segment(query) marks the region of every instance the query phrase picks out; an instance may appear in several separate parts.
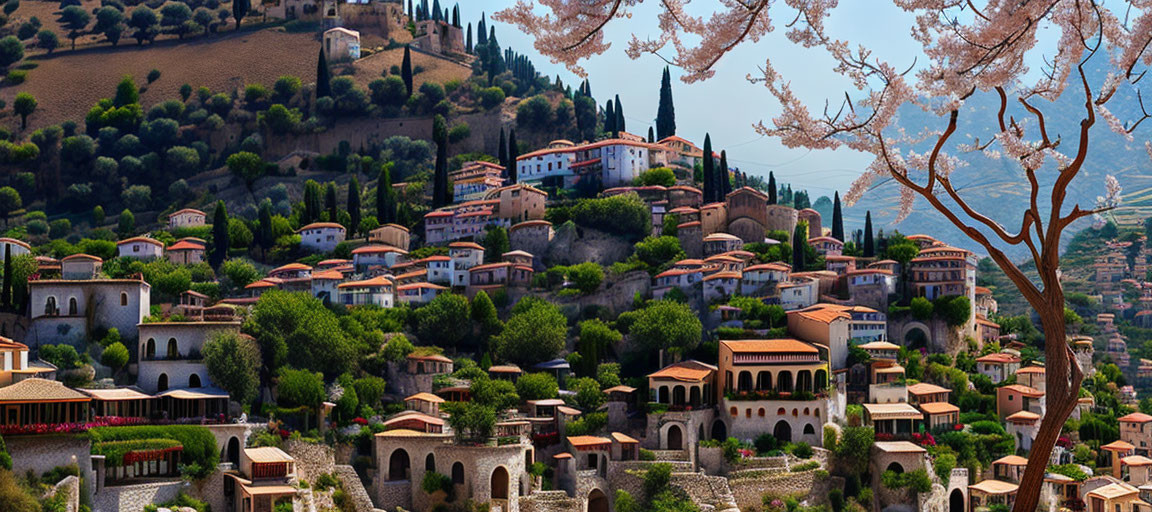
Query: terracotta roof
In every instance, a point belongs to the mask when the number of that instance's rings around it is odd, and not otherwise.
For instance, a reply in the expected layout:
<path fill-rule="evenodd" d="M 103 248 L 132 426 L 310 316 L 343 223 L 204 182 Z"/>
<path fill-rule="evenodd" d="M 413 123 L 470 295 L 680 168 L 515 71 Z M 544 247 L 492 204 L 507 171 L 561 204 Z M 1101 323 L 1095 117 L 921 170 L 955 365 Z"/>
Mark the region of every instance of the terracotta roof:
<path fill-rule="evenodd" d="M 425 392 L 421 392 L 410 396 L 404 399 L 405 402 L 410 401 L 424 401 L 434 403 L 442 403 L 446 400 L 438 396 L 430 393 Z"/>
<path fill-rule="evenodd" d="M 1001 364 L 1011 364 L 1021 362 L 1020 358 L 1014 355 L 1005 353 L 992 353 L 976 358 L 977 362 Z"/>
<path fill-rule="evenodd" d="M 347 282 L 341 283 L 336 286 L 339 288 L 352 288 L 388 286 L 392 286 L 394 281 L 388 276 L 379 276 L 374 278 L 366 280 Z"/>
<path fill-rule="evenodd" d="M 742 274 L 738 272 L 717 272 L 707 276 L 702 279 L 705 281 L 709 281 L 719 279 L 742 279 Z"/>
<path fill-rule="evenodd" d="M 6 237 L 0 237 L 0 243 L 5 243 L 17 245 L 25 248 L 30 250 L 31 246 L 27 243 L 23 241 L 17 239 Z"/>
<path fill-rule="evenodd" d="M 942 393 L 951 393 L 949 389 L 929 383 L 925 383 L 921 382 L 921 383 L 914 384 L 907 387 L 907 391 L 909 394 L 922 395 Z"/>
<path fill-rule="evenodd" d="M 64 386 L 62 382 L 38 378 L 29 378 L 0 389 L 0 402 L 40 402 L 63 401 L 89 401 L 89 396 Z"/>
<path fill-rule="evenodd" d="M 472 242 L 452 242 L 447 246 L 451 249 L 456 248 L 471 249 L 484 250 L 484 247 L 476 243 Z"/>
<path fill-rule="evenodd" d="M 1147 466 L 1152 465 L 1152 459 L 1139 455 L 1132 455 L 1121 459 L 1121 462 L 1126 465 L 1133 466 Z"/>
<path fill-rule="evenodd" d="M 376 437 L 419 437 L 427 435 L 426 433 L 408 429 L 395 429 L 375 434 Z"/>
<path fill-rule="evenodd" d="M 1029 397 L 1042 397 L 1045 392 L 1030 387 L 1018 384 L 1014 384 L 1005 386 L 1000 389 L 1005 389 L 1013 391 Z"/>
<path fill-rule="evenodd" d="M 312 267 L 304 264 L 298 263 L 290 263 L 274 269 L 269 272 L 270 274 L 273 273 L 284 271 L 300 270 L 301 271 L 307 270 L 308 271 L 312 270 Z"/>
<path fill-rule="evenodd" d="M 265 280 L 260 280 L 249 284 L 245 286 L 245 289 L 252 289 L 273 287 L 277 286 L 273 283 Z"/>
<path fill-rule="evenodd" d="M 4 337 L 0 337 L 0 349 L 13 350 L 28 350 L 28 347 L 26 345 Z"/>
<path fill-rule="evenodd" d="M 1131 486 L 1124 483 L 1114 483 L 1092 490 L 1087 493 L 1088 496 L 1096 495 L 1105 499 L 1113 499 L 1137 493 L 1139 492 L 1137 488 Z"/>
<path fill-rule="evenodd" d="M 117 246 L 130 243 L 139 242 L 147 243 L 158 246 L 164 248 L 163 243 L 151 238 L 139 236 L 122 240 L 117 242 Z"/>
<path fill-rule="evenodd" d="M 614 432 L 610 434 L 613 439 L 618 442 L 623 443 L 631 444 L 635 444 L 639 443 L 639 441 L 625 434 L 617 432 Z"/>
<path fill-rule="evenodd" d="M 856 347 L 865 350 L 899 350 L 900 346 L 886 341 L 875 341 L 859 345 Z"/>
<path fill-rule="evenodd" d="M 205 247 L 199 244 L 193 242 L 187 241 L 180 241 L 175 243 L 167 248 L 168 251 L 199 250 L 201 251 L 205 250 Z"/>
<path fill-rule="evenodd" d="M 611 440 L 606 438 L 595 436 L 571 436 L 567 438 L 570 444 L 574 447 L 591 447 L 606 444 L 610 444 Z"/>
<path fill-rule="evenodd" d="M 829 307 L 822 304 L 818 304 L 807 308 L 795 311 L 789 313 L 794 314 L 804 318 L 820 322 L 825 324 L 829 324 L 839 319 L 851 319 L 851 314 L 837 308 Z"/>
<path fill-rule="evenodd" d="M 406 357 L 409 359 L 428 361 L 434 361 L 450 363 L 452 362 L 452 360 L 443 355 L 437 354 L 417 355 L 415 354 L 410 354 Z"/>
<path fill-rule="evenodd" d="M 441 426 L 445 424 L 443 419 L 434 417 L 417 411 L 408 411 L 405 413 L 401 413 L 383 422 L 382 425 L 387 426 L 410 420 L 416 420 L 428 424 Z"/>
<path fill-rule="evenodd" d="M 337 223 L 329 222 L 316 222 L 304 226 L 297 230 L 298 233 L 302 231 L 313 229 L 324 229 L 322 228 L 345 230 L 343 226 Z"/>
<path fill-rule="evenodd" d="M 508 231 L 514 231 L 520 228 L 523 228 L 537 226 L 552 226 L 551 222 L 544 220 L 528 220 L 516 224 L 510 227 Z"/>
<path fill-rule="evenodd" d="M 338 271 L 332 270 L 325 271 L 314 273 L 311 276 L 313 280 L 344 280 L 344 274 Z"/>
<path fill-rule="evenodd" d="M 1016 455 L 1008 455 L 992 462 L 995 464 L 1004 464 L 1014 466 L 1026 466 L 1028 462 L 1028 459 L 1024 457 Z"/>
<path fill-rule="evenodd" d="M 1104 450 L 1113 451 L 1121 451 L 1119 452 L 1131 451 L 1135 449 L 1134 445 L 1127 442 L 1120 440 L 1118 440 L 1101 446 L 1100 448 Z"/>
<path fill-rule="evenodd" d="M 791 271 L 789 267 L 785 265 L 777 263 L 769 263 L 765 264 L 761 264 L 750 266 L 745 268 L 744 271 L 746 273 L 763 270 L 768 271 L 781 271 L 786 272 Z"/>
<path fill-rule="evenodd" d="M 863 404 L 863 406 L 873 421 L 878 420 L 920 418 L 924 415 L 921 412 L 910 405 L 906 403 L 886 403 L 882 404 Z"/>
<path fill-rule="evenodd" d="M 1010 422 L 1017 423 L 1033 423 L 1041 418 L 1040 414 L 1025 410 L 1021 410 L 1006 417 L 1005 419 Z"/>
<path fill-rule="evenodd" d="M 360 254 L 383 253 L 389 253 L 394 252 L 404 254 L 407 252 L 394 247 L 383 245 L 369 245 L 354 249 L 351 253 L 354 255 Z"/>
<path fill-rule="evenodd" d="M 624 385 L 619 385 L 603 390 L 606 394 L 615 392 L 630 393 L 635 392 L 636 388 Z"/>
<path fill-rule="evenodd" d="M 932 402 L 930 403 L 925 403 L 919 404 L 920 409 L 926 413 L 931 415 L 936 414 L 943 414 L 955 412 L 959 412 L 960 408 L 955 405 L 945 402 Z"/>
<path fill-rule="evenodd" d="M 1016 372 L 1018 374 L 1024 373 L 1025 374 L 1045 374 L 1045 368 L 1041 366 L 1029 366 L 1024 368 L 1023 368 Z M 1148 418 L 1152 419 L 1152 417 Z"/>
<path fill-rule="evenodd" d="M 1119 423 L 1120 422 L 1145 423 L 1151 421 L 1152 421 L 1152 415 L 1150 415 L 1138 412 L 1134 412 L 1127 415 L 1118 418 Z"/>
<path fill-rule="evenodd" d="M 130 388 L 116 388 L 114 389 L 80 389 L 79 391 L 95 399 L 105 401 L 137 400 L 152 399 L 153 397 Z"/>
<path fill-rule="evenodd" d="M 721 341 L 721 346 L 727 346 L 733 353 L 757 353 L 761 352 L 782 353 L 819 353 L 818 349 L 810 344 L 794 339 L 773 339 L 771 340 L 725 340 Z"/>
<path fill-rule="evenodd" d="M 557 411 L 563 414 L 570 416 L 577 416 L 582 414 L 580 410 L 576 409 L 566 406 L 561 405 L 557 407 Z"/>
<path fill-rule="evenodd" d="M 100 258 L 95 256 L 81 253 L 65 256 L 61 261 L 65 261 L 80 260 L 80 259 L 100 262 L 104 261 Z"/>
<path fill-rule="evenodd" d="M 565 452 L 561 453 L 559 453 L 553 456 L 553 458 L 558 459 L 569 459 L 573 458 L 572 454 Z"/>
<path fill-rule="evenodd" d="M 202 211 L 196 209 L 188 208 L 182 209 L 169 214 L 168 218 L 182 214 L 187 213 L 197 214 L 206 217 L 206 213 Z"/>
<path fill-rule="evenodd" d="M 671 364 L 654 373 L 648 375 L 649 378 L 655 378 L 670 379 L 688 382 L 697 382 L 706 378 L 711 373 L 717 369 L 709 365 L 692 360 Z"/>
<path fill-rule="evenodd" d="M 512 373 L 519 374 L 524 372 L 517 366 L 513 365 L 497 365 L 489 367 L 488 372 L 491 373 Z"/>

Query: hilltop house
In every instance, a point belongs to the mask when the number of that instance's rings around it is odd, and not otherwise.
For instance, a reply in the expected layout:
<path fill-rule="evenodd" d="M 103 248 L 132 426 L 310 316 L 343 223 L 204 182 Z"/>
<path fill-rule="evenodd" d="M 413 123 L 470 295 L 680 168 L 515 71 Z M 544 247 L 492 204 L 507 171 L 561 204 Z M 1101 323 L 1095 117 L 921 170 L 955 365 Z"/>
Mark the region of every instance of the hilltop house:
<path fill-rule="evenodd" d="M 346 230 L 342 225 L 332 222 L 316 222 L 302 227 L 297 232 L 301 237 L 300 247 L 308 251 L 315 253 L 327 253 L 333 251 L 337 245 L 345 240 Z"/>
<path fill-rule="evenodd" d="M 148 260 L 162 257 L 164 252 L 164 247 L 163 243 L 153 239 L 145 237 L 135 237 L 123 240 L 117 243 L 118 255 L 120 257 Z"/>
<path fill-rule="evenodd" d="M 189 227 L 196 227 L 206 225 L 206 214 L 202 211 L 190 208 L 186 208 L 172 213 L 168 215 L 169 229 L 175 229 Z"/>

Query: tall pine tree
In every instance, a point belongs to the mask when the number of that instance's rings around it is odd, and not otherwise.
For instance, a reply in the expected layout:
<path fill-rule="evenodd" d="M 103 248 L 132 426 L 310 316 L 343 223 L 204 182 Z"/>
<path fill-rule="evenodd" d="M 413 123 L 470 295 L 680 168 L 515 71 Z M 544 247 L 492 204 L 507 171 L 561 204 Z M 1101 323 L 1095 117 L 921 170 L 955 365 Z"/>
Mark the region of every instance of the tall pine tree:
<path fill-rule="evenodd" d="M 436 115 L 433 124 L 433 139 L 436 146 L 436 156 L 434 176 L 433 203 L 433 208 L 439 208 L 448 205 L 452 200 L 448 187 L 447 157 L 448 142 L 446 120 L 440 115 Z"/>
<path fill-rule="evenodd" d="M 519 147 L 517 142 L 515 129 L 513 128 L 509 132 L 508 147 L 508 168 L 509 184 L 514 184 L 518 182 L 518 175 L 517 160 L 519 156 Z"/>
<path fill-rule="evenodd" d="M 659 92 L 659 100 L 656 121 L 656 132 L 657 140 L 662 140 L 668 137 L 676 134 L 675 109 L 672 94 L 669 68 L 665 67 L 664 69 Z"/>
<path fill-rule="evenodd" d="M 768 204 L 774 205 L 777 204 L 777 194 L 776 181 L 774 175 L 772 171 L 770 171 L 767 187 L 768 189 Z"/>
<path fill-rule="evenodd" d="M 376 203 L 377 211 L 377 219 L 380 224 L 396 223 L 396 204 L 392 187 L 392 182 L 390 174 L 393 165 L 391 161 L 381 165 L 377 183 Z"/>
<path fill-rule="evenodd" d="M 712 153 L 712 146 L 710 138 L 710 134 L 706 134 L 703 149 L 703 198 L 705 204 L 717 202 L 719 194 L 717 189 L 718 181 L 716 177 L 715 162 Z"/>
<path fill-rule="evenodd" d="M 618 138 L 620 133 L 626 131 L 625 119 L 624 116 L 622 106 L 618 93 L 615 97 L 615 118 L 613 138 Z"/>
<path fill-rule="evenodd" d="M 356 176 L 352 176 L 348 187 L 347 208 L 351 221 L 351 226 L 350 233 L 355 234 L 360 233 L 360 225 L 362 216 L 361 203 L 361 193 L 359 181 Z"/>
<path fill-rule="evenodd" d="M 413 73 L 411 59 L 410 48 L 406 44 L 403 56 L 401 68 L 401 77 L 406 87 L 407 96 L 411 96 L 414 91 L 413 86 Z"/>
<path fill-rule="evenodd" d="M 864 228 L 863 253 L 864 257 L 875 257 L 875 246 L 873 236 L 873 229 L 870 210 L 866 212 L 865 227 Z"/>
<path fill-rule="evenodd" d="M 212 231 L 213 241 L 212 250 L 209 256 L 211 266 L 215 268 L 219 267 L 227 257 L 230 244 L 229 233 L 229 221 L 225 205 L 223 201 L 218 201 L 214 213 Z"/>
<path fill-rule="evenodd" d="M 838 191 L 834 193 L 832 224 L 832 232 L 831 236 L 836 239 L 844 243 L 844 230 L 841 204 Z"/>
<path fill-rule="evenodd" d="M 321 47 L 319 54 L 317 66 L 317 74 L 316 97 L 318 98 L 331 96 L 331 79 L 330 72 L 323 49 Z"/>
<path fill-rule="evenodd" d="M 650 126 L 648 129 L 648 133 L 647 140 L 648 143 L 654 143 L 655 141 L 654 132 L 653 127 Z"/>

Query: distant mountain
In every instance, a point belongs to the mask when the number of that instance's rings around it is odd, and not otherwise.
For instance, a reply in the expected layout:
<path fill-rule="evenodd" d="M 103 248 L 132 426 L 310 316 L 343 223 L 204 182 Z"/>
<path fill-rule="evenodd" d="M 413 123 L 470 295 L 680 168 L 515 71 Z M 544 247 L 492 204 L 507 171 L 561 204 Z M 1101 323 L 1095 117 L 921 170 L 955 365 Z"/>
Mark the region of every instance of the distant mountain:
<path fill-rule="evenodd" d="M 1152 163 L 1143 145 L 1152 133 L 1152 125 L 1140 126 L 1132 142 L 1110 130 L 1104 120 L 1098 117 L 1091 131 L 1089 157 L 1076 180 L 1071 185 L 1065 211 L 1077 203 L 1086 208 L 1094 205 L 1097 197 L 1104 194 L 1104 181 L 1107 174 L 1116 175 L 1124 189 L 1123 206 L 1114 213 L 1120 223 L 1137 222 L 1152 214 Z M 968 164 L 954 173 L 953 182 L 972 207 L 1002 223 L 1012 232 L 1019 229 L 1021 215 L 1029 200 L 1027 181 L 1020 168 L 1007 159 L 992 159 L 978 152 L 961 155 Z M 889 233 L 894 229 L 906 234 L 927 233 L 947 242 L 984 254 L 984 249 L 971 241 L 922 199 L 917 199 L 914 213 L 899 224 L 893 224 L 898 212 L 899 188 L 893 180 L 887 179 L 877 183 L 855 206 L 846 209 L 847 222 L 855 229 L 861 227 L 865 211 L 870 209 L 875 227 Z M 1056 104 L 1038 99 L 1031 103 L 1044 112 L 1050 137 L 1062 136 L 1061 148 L 1066 155 L 1074 153 L 1084 108 L 1079 85 L 1072 84 Z M 958 127 L 952 141 L 970 144 L 977 135 L 981 142 L 988 141 L 997 131 L 998 96 L 994 91 L 975 95 L 960 113 Z M 899 125 L 912 135 L 926 129 L 943 130 L 947 124 L 947 118 L 938 117 L 909 106 L 901 111 Z M 1108 107 L 1122 120 L 1136 119 L 1140 111 L 1134 91 L 1122 89 Z M 1034 136 L 1037 132 L 1035 119 L 1010 94 L 1007 115 L 1014 116 Z M 1089 82 L 1099 84 L 1108 73 L 1101 54 L 1097 58 L 1098 66 L 1090 71 Z M 1049 165 L 1039 172 L 1042 189 L 1053 182 L 1056 173 L 1054 165 Z M 1065 230 L 1064 245 L 1074 232 L 1090 225 L 1090 219 L 1084 219 Z M 1022 245 L 1008 252 L 1015 258 L 1028 258 L 1028 249 Z M 926 152 L 933 139 L 913 149 Z M 1041 194 L 1041 207 L 1046 215 L 1045 194 Z"/>

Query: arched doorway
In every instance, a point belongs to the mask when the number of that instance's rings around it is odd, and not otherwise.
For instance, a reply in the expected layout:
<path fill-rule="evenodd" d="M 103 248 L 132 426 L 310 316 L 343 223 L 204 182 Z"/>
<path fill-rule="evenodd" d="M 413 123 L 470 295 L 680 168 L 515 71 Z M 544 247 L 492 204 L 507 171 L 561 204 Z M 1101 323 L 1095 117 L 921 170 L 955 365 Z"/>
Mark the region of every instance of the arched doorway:
<path fill-rule="evenodd" d="M 792 373 L 789 371 L 782 371 L 777 374 L 777 379 L 776 390 L 779 392 L 793 392 L 793 386 Z"/>
<path fill-rule="evenodd" d="M 658 399 L 659 403 L 664 403 L 666 404 L 670 402 L 668 387 L 666 386 L 660 386 L 658 393 Z"/>
<path fill-rule="evenodd" d="M 435 462 L 435 458 L 434 454 L 430 453 L 426 456 L 425 465 L 425 472 L 435 472 L 436 470 Z"/>
<path fill-rule="evenodd" d="M 805 425 L 803 432 L 806 435 L 813 435 L 815 434 L 815 430 L 813 425 L 809 423 Z"/>
<path fill-rule="evenodd" d="M 404 449 L 400 448 L 393 451 L 389 460 L 389 464 L 388 481 L 408 480 L 410 471 L 410 460 L 407 453 Z"/>
<path fill-rule="evenodd" d="M 798 371 L 796 387 L 798 392 L 812 392 L 812 379 L 811 372 L 807 370 Z"/>
<path fill-rule="evenodd" d="M 917 326 L 909 328 L 905 333 L 904 338 L 904 346 L 910 349 L 927 349 L 930 339 L 925 330 Z"/>
<path fill-rule="evenodd" d="M 672 405 L 685 405 L 686 401 L 685 390 L 684 386 L 676 386 L 673 388 L 673 392 Z"/>
<path fill-rule="evenodd" d="M 607 498 L 603 492 L 599 489 L 593 489 L 589 494 L 587 512 L 609 512 L 609 503 Z"/>
<path fill-rule="evenodd" d="M 757 391 L 770 391 L 772 386 L 771 382 L 772 380 L 771 373 L 767 371 L 762 371 L 757 374 L 757 378 L 756 387 Z"/>
<path fill-rule="evenodd" d="M 55 297 L 50 296 L 46 299 L 44 316 L 54 316 L 58 314 Z"/>
<path fill-rule="evenodd" d="M 747 392 L 752 391 L 754 387 L 752 374 L 748 371 L 741 371 L 738 375 L 738 392 Z"/>
<path fill-rule="evenodd" d="M 667 450 L 683 450 L 683 433 L 681 429 L 678 425 L 671 425 L 668 430 L 666 435 L 667 439 Z"/>
<path fill-rule="evenodd" d="M 175 338 L 170 338 L 167 345 L 166 359 L 176 359 L 179 357 L 178 346 L 177 342 Z"/>
<path fill-rule="evenodd" d="M 727 440 L 726 430 L 726 426 L 722 420 L 717 419 L 713 423 L 711 429 L 711 438 L 714 440 Z"/>
<path fill-rule="evenodd" d="M 69 297 L 69 313 L 67 313 L 71 316 L 75 316 L 78 314 L 78 310 L 77 301 L 75 297 Z"/>
<path fill-rule="evenodd" d="M 455 485 L 462 485 L 465 483 L 464 468 L 463 464 L 460 462 L 455 462 L 452 467 L 451 474 L 452 483 Z"/>
<path fill-rule="evenodd" d="M 168 382 L 168 377 L 166 373 L 162 373 L 157 380 L 157 391 L 162 392 L 168 390 L 169 385 Z"/>
<path fill-rule="evenodd" d="M 699 406 L 702 402 L 701 392 L 699 387 L 692 387 L 689 394 L 689 405 L 695 407 Z"/>
<path fill-rule="evenodd" d="M 198 388 L 202 387 L 201 379 L 198 374 L 192 374 L 189 378 L 189 384 L 188 384 L 190 388 Z"/>
<path fill-rule="evenodd" d="M 950 493 L 949 500 L 949 512 L 964 512 L 965 510 L 964 504 L 965 500 L 962 491 L 959 489 L 955 489 Z"/>
<path fill-rule="evenodd" d="M 781 443 L 787 443 L 792 442 L 791 426 L 785 420 L 779 420 L 775 426 L 773 432 L 773 436 Z"/>
<path fill-rule="evenodd" d="M 493 472 L 491 478 L 491 499 L 507 500 L 509 497 L 509 475 L 507 470 L 502 466 L 498 466 Z"/>
<path fill-rule="evenodd" d="M 233 436 L 228 441 L 226 449 L 226 461 L 238 465 L 240 461 L 240 445 L 237 437 Z"/>
<path fill-rule="evenodd" d="M 904 472 L 902 465 L 897 462 L 891 462 L 886 469 L 886 471 L 891 471 L 895 473 L 900 474 Z"/>

